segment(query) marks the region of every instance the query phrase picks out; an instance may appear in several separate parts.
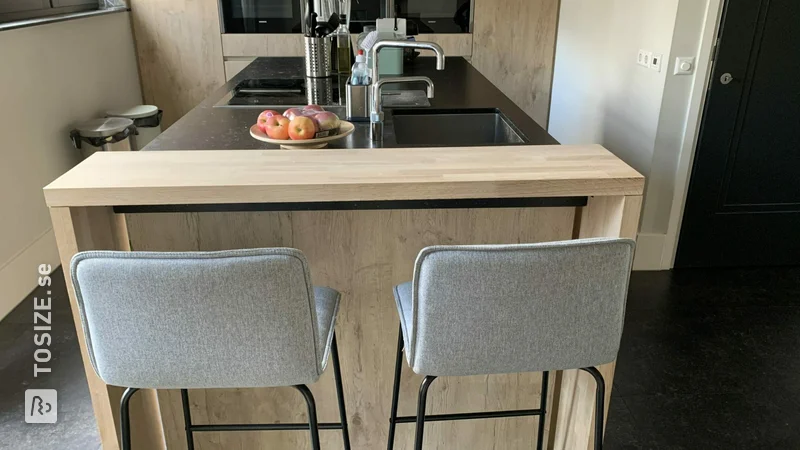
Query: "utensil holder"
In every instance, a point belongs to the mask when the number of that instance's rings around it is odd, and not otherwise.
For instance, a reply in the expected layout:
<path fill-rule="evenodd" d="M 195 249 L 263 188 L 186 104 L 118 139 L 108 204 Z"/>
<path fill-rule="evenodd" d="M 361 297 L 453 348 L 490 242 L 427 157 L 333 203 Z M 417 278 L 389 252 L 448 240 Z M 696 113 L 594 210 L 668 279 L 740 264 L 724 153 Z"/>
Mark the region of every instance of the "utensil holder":
<path fill-rule="evenodd" d="M 346 84 L 346 110 L 347 120 L 352 121 L 369 121 L 369 113 L 370 85 L 351 85 L 351 80 L 349 77 Z"/>
<path fill-rule="evenodd" d="M 331 60 L 331 40 L 325 36 L 321 38 L 305 36 L 304 41 L 306 76 L 313 78 L 322 78 L 331 76 L 331 71 L 332 67 Z"/>
<path fill-rule="evenodd" d="M 306 90 L 307 104 L 328 105 L 333 104 L 333 78 L 316 78 L 308 77 L 306 80 Z"/>

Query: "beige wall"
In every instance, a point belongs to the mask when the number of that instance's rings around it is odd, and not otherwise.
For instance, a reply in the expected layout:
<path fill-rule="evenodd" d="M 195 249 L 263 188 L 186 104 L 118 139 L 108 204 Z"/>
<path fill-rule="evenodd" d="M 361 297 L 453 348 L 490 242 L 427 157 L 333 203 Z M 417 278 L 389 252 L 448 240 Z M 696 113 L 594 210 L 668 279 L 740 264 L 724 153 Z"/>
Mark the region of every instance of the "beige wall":
<path fill-rule="evenodd" d="M 106 109 L 141 104 L 141 95 L 128 13 L 117 13 L 40 26 L 4 31 L 0 31 L 0 84 L 3 93 L 0 105 L 0 225 L 0 317 L 4 316 L 36 286 L 38 264 L 49 263 L 56 267 L 58 259 L 48 211 L 43 199 L 41 188 L 80 161 L 68 138 L 68 133 L 76 122 L 102 116 Z"/>
<path fill-rule="evenodd" d="M 549 129 L 555 138 L 565 144 L 602 143 L 645 176 L 649 176 L 666 75 L 666 69 L 659 72 L 635 64 L 639 48 L 666 55 L 669 53 L 678 0 L 562 0 L 556 50 L 553 91 Z"/>
<path fill-rule="evenodd" d="M 716 14 L 716 0 L 562 0 L 557 41 L 549 132 L 563 144 L 601 143 L 648 177 L 638 243 L 636 269 L 660 269 L 672 267 L 665 246 L 678 173 L 678 161 L 687 144 L 687 131 L 700 112 L 692 107 L 692 100 L 703 93 L 696 90 L 697 78 L 705 76 L 701 55 L 707 14 Z M 672 75 L 676 56 L 698 56 L 698 72 L 689 76 Z M 636 59 L 639 48 L 663 55 L 661 72 L 636 65 Z"/>

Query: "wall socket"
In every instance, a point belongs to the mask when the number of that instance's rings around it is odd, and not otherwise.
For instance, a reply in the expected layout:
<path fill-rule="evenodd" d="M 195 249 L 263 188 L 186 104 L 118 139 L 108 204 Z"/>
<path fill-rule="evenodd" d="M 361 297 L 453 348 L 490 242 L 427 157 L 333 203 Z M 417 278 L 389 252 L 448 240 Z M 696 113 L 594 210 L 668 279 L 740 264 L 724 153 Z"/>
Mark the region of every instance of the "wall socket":
<path fill-rule="evenodd" d="M 649 67 L 650 63 L 650 59 L 652 58 L 652 52 L 648 52 L 647 50 L 639 49 L 637 56 L 637 64 L 644 67 Z"/>
<path fill-rule="evenodd" d="M 649 68 L 658 72 L 662 71 L 661 70 L 662 62 L 663 57 L 662 54 L 653 53 L 652 51 L 641 49 L 639 49 L 637 56 L 637 64 L 641 66 Z"/>

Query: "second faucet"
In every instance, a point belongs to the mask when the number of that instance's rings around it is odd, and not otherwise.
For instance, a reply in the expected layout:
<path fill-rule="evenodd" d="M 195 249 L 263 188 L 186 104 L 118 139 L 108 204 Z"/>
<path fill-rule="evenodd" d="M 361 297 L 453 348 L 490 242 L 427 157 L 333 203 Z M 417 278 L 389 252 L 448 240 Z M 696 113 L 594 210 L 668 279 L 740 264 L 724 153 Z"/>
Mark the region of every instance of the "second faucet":
<path fill-rule="evenodd" d="M 370 134 L 373 142 L 381 141 L 383 134 L 383 114 L 381 100 L 381 89 L 383 85 L 393 83 L 416 82 L 422 82 L 427 84 L 427 98 L 434 98 L 434 86 L 432 81 L 429 77 L 421 76 L 397 77 L 388 77 L 382 78 L 378 76 L 378 54 L 381 49 L 389 47 L 396 48 L 427 49 L 434 52 L 437 60 L 436 65 L 436 70 L 444 70 L 445 64 L 445 58 L 443 50 L 438 44 L 431 42 L 425 42 L 390 40 L 383 40 L 374 44 L 370 50 L 371 68 L 373 80 L 370 86 L 370 119 L 371 125 Z"/>

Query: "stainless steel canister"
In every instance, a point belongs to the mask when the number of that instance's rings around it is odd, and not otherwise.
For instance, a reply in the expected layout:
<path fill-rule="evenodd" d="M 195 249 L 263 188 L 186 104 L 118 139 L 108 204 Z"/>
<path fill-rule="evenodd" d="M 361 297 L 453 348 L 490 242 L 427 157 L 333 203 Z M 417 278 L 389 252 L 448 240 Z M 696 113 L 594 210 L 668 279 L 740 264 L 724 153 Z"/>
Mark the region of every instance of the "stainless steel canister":
<path fill-rule="evenodd" d="M 306 80 L 306 90 L 307 104 L 328 105 L 333 104 L 333 79 L 329 77 L 327 78 L 314 78 L 308 77 Z"/>
<path fill-rule="evenodd" d="M 314 78 L 328 77 L 332 74 L 331 53 L 331 40 L 325 36 L 321 38 L 305 36 L 304 41 L 306 76 Z"/>
<path fill-rule="evenodd" d="M 369 120 L 369 108 L 370 86 L 364 85 L 351 85 L 351 80 L 349 77 L 346 84 L 346 108 L 347 120 L 352 121 L 365 121 Z"/>

